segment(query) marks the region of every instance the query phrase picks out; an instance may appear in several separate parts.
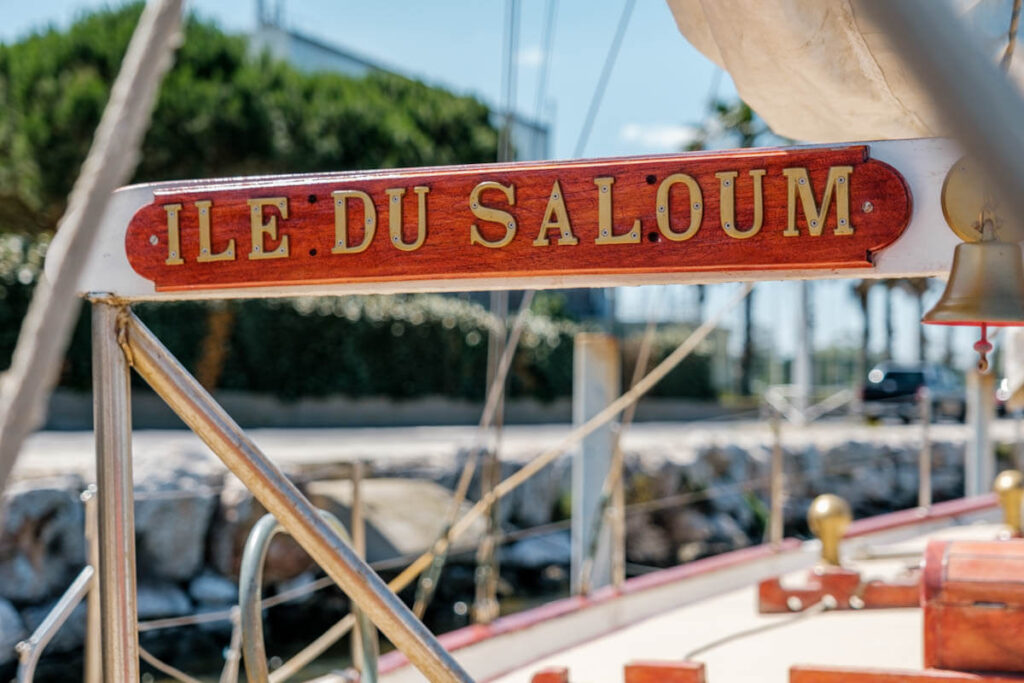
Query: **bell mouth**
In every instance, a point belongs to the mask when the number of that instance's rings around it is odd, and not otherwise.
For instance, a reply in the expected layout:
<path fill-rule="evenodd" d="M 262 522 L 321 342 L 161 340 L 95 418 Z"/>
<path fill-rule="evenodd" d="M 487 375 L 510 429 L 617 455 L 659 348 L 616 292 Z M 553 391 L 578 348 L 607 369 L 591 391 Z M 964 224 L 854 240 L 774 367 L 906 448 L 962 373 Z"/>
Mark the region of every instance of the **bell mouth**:
<path fill-rule="evenodd" d="M 948 281 L 940 300 L 921 318 L 924 324 L 955 326 L 983 326 L 997 327 L 1024 326 L 1024 256 L 1018 243 L 990 241 L 961 243 L 956 247 Z"/>
<path fill-rule="evenodd" d="M 1016 321 L 983 320 L 963 321 L 930 320 L 926 318 L 922 318 L 922 323 L 932 325 L 973 327 L 977 327 L 981 325 L 985 325 L 989 327 L 1017 327 L 1024 326 L 1024 320 Z"/>

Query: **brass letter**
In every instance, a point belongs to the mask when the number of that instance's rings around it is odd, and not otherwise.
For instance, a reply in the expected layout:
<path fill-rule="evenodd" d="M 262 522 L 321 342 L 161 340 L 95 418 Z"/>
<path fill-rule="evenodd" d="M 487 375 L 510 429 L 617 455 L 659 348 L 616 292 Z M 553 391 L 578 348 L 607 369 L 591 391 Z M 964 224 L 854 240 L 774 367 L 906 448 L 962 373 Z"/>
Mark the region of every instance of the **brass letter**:
<path fill-rule="evenodd" d="M 283 220 L 288 219 L 288 206 L 286 197 L 270 197 L 249 199 L 252 245 L 249 260 L 255 260 L 277 258 L 287 258 L 289 254 L 289 239 L 287 235 L 281 235 L 279 246 L 275 249 L 268 251 L 265 247 L 265 240 L 267 236 L 272 240 L 278 240 L 277 216 L 271 214 L 264 223 L 263 206 L 276 206 Z"/>
<path fill-rule="evenodd" d="M 180 242 L 179 212 L 183 206 L 179 203 L 174 204 L 167 204 L 162 206 L 167 214 L 168 250 L 168 257 L 165 262 L 165 265 L 182 265 L 184 261 L 181 255 Z"/>
<path fill-rule="evenodd" d="M 838 224 L 833 235 L 852 235 L 854 230 L 849 217 L 849 191 L 850 177 L 853 170 L 853 166 L 836 166 L 829 169 L 820 211 L 817 207 L 806 168 L 791 168 L 783 169 L 783 174 L 787 179 L 787 198 L 788 216 L 787 227 L 783 234 L 787 236 L 800 236 L 796 224 L 796 195 L 798 191 L 804 213 L 807 219 L 809 234 L 820 237 L 827 219 L 833 190 L 835 187 L 837 220 Z"/>
<path fill-rule="evenodd" d="M 418 198 L 418 212 L 417 235 L 416 240 L 411 243 L 404 243 L 402 225 L 402 198 L 405 193 L 405 188 L 389 189 L 385 190 L 388 197 L 389 225 L 390 236 L 393 245 L 401 251 L 413 251 L 421 247 L 426 237 L 426 195 L 430 189 L 425 186 L 415 186 L 414 191 Z"/>
<path fill-rule="evenodd" d="M 485 181 L 478 184 L 472 191 L 470 197 L 470 207 L 473 215 L 482 220 L 502 224 L 506 229 L 504 237 L 495 241 L 489 241 L 482 236 L 476 223 L 470 225 L 470 244 L 480 244 L 489 248 L 501 248 L 507 245 L 514 237 L 516 232 L 516 221 L 510 213 L 482 205 L 480 201 L 480 194 L 486 190 L 497 190 L 503 193 L 510 207 L 515 205 L 515 189 L 514 185 L 505 186 L 495 181 Z"/>
<path fill-rule="evenodd" d="M 549 245 L 547 234 L 549 230 L 556 229 L 560 230 L 557 244 L 577 245 L 578 240 L 573 233 L 559 182 L 555 180 L 552 188 L 539 233 L 532 245 L 536 247 Z"/>
<path fill-rule="evenodd" d="M 629 233 L 615 235 L 613 225 L 613 210 L 611 186 L 615 183 L 613 177 L 600 177 L 593 180 L 599 189 L 598 202 L 598 236 L 595 241 L 597 245 L 639 243 L 640 239 L 641 225 L 640 219 L 635 219 L 632 229 Z"/>
<path fill-rule="evenodd" d="M 199 238 L 200 252 L 196 262 L 202 263 L 229 260 L 235 260 L 235 239 L 230 239 L 226 248 L 218 253 L 212 253 L 211 240 L 211 210 L 212 202 L 208 200 L 195 201 L 195 203 L 199 216 Z"/>
<path fill-rule="evenodd" d="M 668 176 L 662 182 L 657 192 L 657 222 L 660 232 L 668 239 L 674 241 L 686 241 L 695 235 L 701 226 L 703 211 L 702 194 L 700 188 L 695 179 L 688 175 L 679 173 Z M 685 184 L 688 190 L 690 209 L 690 224 L 684 232 L 674 232 L 669 219 L 670 207 L 669 200 L 672 185 L 680 183 Z"/>
<path fill-rule="evenodd" d="M 366 250 L 375 236 L 376 224 L 376 209 L 368 194 L 359 190 L 340 190 L 332 192 L 335 210 L 335 246 L 331 249 L 331 254 L 352 254 L 362 252 Z M 348 246 L 347 213 L 347 201 L 349 197 L 360 200 L 363 206 L 365 227 L 362 242 L 353 246 Z"/>
<path fill-rule="evenodd" d="M 756 235 L 762 227 L 763 221 L 763 202 L 762 179 L 767 172 L 763 169 L 756 169 L 749 172 L 753 182 L 754 196 L 754 213 L 752 226 L 745 230 L 740 230 L 736 224 L 735 215 L 735 186 L 738 173 L 734 171 L 716 173 L 715 175 L 720 181 L 720 218 L 722 227 L 726 234 L 735 239 L 745 239 Z"/>

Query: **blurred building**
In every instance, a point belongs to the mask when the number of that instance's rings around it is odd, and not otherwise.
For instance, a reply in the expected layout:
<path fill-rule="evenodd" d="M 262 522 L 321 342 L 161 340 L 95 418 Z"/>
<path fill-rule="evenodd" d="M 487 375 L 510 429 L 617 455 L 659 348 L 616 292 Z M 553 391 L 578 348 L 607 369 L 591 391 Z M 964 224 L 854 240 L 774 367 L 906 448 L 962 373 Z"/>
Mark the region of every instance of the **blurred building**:
<path fill-rule="evenodd" d="M 249 36 L 250 48 L 258 53 L 265 53 L 289 63 L 299 70 L 310 72 L 321 71 L 335 72 L 358 78 L 373 73 L 388 73 L 409 77 L 339 45 L 329 43 L 306 35 L 286 25 L 283 19 L 279 2 L 272 11 L 265 0 L 256 0 L 257 29 Z M 535 160 L 550 158 L 550 129 L 548 124 L 534 120 L 513 111 L 508 119 L 512 144 L 516 160 Z M 567 313 L 578 319 L 611 319 L 613 305 L 610 294 L 604 289 L 571 289 L 561 291 L 565 297 Z M 492 108 L 491 121 L 496 129 L 506 125 L 506 115 Z M 489 295 L 485 292 L 475 292 L 462 295 L 487 307 Z M 509 304 L 515 307 L 521 297 L 521 293 L 514 293 Z"/>
<path fill-rule="evenodd" d="M 267 6 L 266 0 L 256 0 L 257 27 L 249 37 L 250 48 L 258 53 L 267 53 L 275 58 L 289 63 L 299 70 L 310 72 L 322 71 L 335 72 L 358 78 L 373 73 L 390 73 L 409 78 L 410 76 L 384 66 L 339 45 L 332 44 L 304 34 L 286 25 L 281 14 L 280 3 L 272 12 Z M 517 160 L 532 160 L 549 158 L 550 127 L 545 123 L 535 121 L 517 112 L 512 112 L 508 118 L 512 143 Z M 507 123 L 505 114 L 492 108 L 491 123 L 498 129 Z"/>

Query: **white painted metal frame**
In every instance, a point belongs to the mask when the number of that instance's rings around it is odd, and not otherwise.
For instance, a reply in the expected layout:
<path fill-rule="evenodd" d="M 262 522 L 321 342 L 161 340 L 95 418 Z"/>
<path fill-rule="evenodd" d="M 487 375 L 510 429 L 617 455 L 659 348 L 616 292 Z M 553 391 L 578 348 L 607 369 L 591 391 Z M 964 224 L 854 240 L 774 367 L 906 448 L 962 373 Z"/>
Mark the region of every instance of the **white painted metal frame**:
<path fill-rule="evenodd" d="M 686 273 L 665 273 L 477 278 L 375 283 L 298 285 L 207 290 L 191 292 L 156 292 L 153 283 L 137 274 L 126 260 L 124 230 L 137 210 L 153 201 L 154 190 L 178 187 L 202 187 L 202 181 L 182 181 L 135 185 L 117 190 L 109 204 L 93 255 L 78 286 L 81 294 L 102 290 L 127 301 L 278 297 L 287 296 L 549 288 L 629 286 L 656 284 L 686 284 L 791 279 L 879 278 L 947 276 L 957 238 L 945 224 L 939 199 L 943 180 L 949 168 L 962 156 L 955 143 L 943 138 L 869 142 L 871 157 L 892 165 L 904 176 L 913 197 L 912 221 L 897 242 L 878 254 L 874 267 L 857 269 L 741 271 Z M 238 179 L 231 186 L 254 189 L 271 188 L 302 176 L 270 176 Z M 62 235 L 58 232 L 53 249 L 63 249 Z M 347 180 L 361 174 L 345 174 Z M 47 277 L 56 277 L 47 267 Z"/>

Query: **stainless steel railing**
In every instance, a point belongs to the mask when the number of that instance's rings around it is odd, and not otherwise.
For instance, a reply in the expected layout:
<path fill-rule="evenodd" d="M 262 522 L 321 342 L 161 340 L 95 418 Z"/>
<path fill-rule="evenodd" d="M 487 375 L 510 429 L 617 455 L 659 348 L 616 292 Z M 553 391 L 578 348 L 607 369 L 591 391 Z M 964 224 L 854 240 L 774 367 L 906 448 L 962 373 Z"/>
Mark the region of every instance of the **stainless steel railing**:
<path fill-rule="evenodd" d="M 366 564 L 285 475 L 247 436 L 209 394 L 130 311 L 114 302 L 96 300 L 93 304 L 103 318 L 115 314 L 119 320 L 115 334 L 132 366 L 168 405 L 212 450 L 350 598 L 429 679 L 441 681 L 471 681 L 470 677 L 377 574 Z M 122 624 L 107 624 L 110 630 L 124 628 Z"/>
<path fill-rule="evenodd" d="M 241 641 L 247 679 L 251 683 L 263 683 L 271 679 L 264 644 L 262 621 L 262 587 L 264 562 L 271 541 L 276 535 L 286 530 L 273 515 L 268 514 L 261 518 L 251 530 L 244 549 L 240 567 L 239 590 L 239 607 L 241 614 Z M 377 679 L 377 660 L 376 637 L 372 624 L 365 614 L 358 613 L 356 619 L 359 627 L 360 645 L 359 661 L 362 681 L 366 683 L 375 683 Z M 343 526 L 335 516 L 325 511 L 320 511 L 320 515 L 339 533 L 347 544 L 353 545 L 351 539 Z"/>

